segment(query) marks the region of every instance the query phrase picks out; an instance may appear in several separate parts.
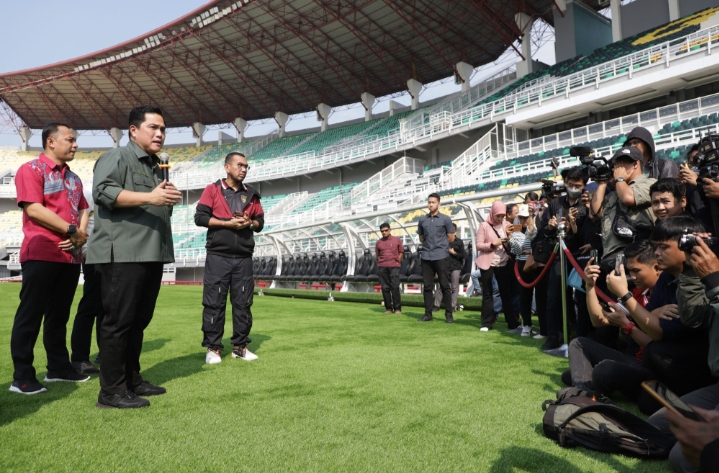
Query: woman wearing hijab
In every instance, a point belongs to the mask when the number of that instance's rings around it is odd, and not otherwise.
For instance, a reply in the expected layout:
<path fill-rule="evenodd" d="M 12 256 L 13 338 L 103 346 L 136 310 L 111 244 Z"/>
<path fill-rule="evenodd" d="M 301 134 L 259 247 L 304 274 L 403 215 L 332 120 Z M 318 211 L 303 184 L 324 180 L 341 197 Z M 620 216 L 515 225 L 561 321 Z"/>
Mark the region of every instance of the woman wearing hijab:
<path fill-rule="evenodd" d="M 509 257 L 506 247 L 508 238 L 512 232 L 512 225 L 505 220 L 506 212 L 506 205 L 500 201 L 495 201 L 492 206 L 488 220 L 482 222 L 478 230 L 476 238 L 476 246 L 478 253 L 476 264 L 481 271 L 481 281 L 483 297 L 481 317 L 482 323 L 481 331 L 487 331 L 492 328 L 494 316 L 493 299 L 486 296 L 492 294 L 492 277 L 496 278 L 499 289 L 503 310 L 509 329 L 513 330 L 520 326 L 512 305 L 510 292 L 512 273 L 512 268 L 508 265 Z"/>

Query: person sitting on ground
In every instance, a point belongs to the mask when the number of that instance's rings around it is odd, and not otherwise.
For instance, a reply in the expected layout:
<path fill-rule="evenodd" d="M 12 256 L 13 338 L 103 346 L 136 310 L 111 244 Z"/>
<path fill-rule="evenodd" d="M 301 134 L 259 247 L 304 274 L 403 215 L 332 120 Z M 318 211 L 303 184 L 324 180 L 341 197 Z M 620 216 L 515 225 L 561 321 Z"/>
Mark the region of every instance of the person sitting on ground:
<path fill-rule="evenodd" d="M 586 284 L 586 302 L 592 324 L 596 327 L 614 326 L 625 328 L 624 333 L 636 349 L 626 355 L 589 338 L 579 337 L 570 342 L 568 351 L 570 370 L 562 374 L 562 379 L 566 384 L 588 391 L 597 391 L 605 395 L 609 395 L 618 390 L 631 399 L 637 400 L 643 391 L 640 386 L 642 381 L 656 379 L 657 375 L 642 364 L 642 349 L 652 341 L 650 337 L 638 327 L 630 323 L 626 314 L 619 309 L 603 310 L 596 292 L 596 281 L 600 274 L 600 269 L 592 257 L 585 268 Z M 632 293 L 638 304 L 644 306 L 648 303 L 661 272 L 658 268 L 653 247 L 646 241 L 640 241 L 632 244 L 625 249 L 626 267 L 636 287 Z"/>
<path fill-rule="evenodd" d="M 516 258 L 519 269 L 525 281 L 531 282 L 535 280 L 540 271 L 536 269 L 528 273 L 523 273 L 524 266 L 528 257 L 532 254 L 531 245 L 531 241 L 537 236 L 537 229 L 535 225 L 534 217 L 530 215 L 529 208 L 527 204 L 519 206 L 518 214 L 519 224 L 514 226 L 512 235 L 509 241 L 512 251 Z M 530 336 L 536 334 L 532 329 L 532 302 L 534 295 L 534 287 L 528 287 L 520 286 L 520 312 L 523 322 L 521 329 L 521 336 Z"/>

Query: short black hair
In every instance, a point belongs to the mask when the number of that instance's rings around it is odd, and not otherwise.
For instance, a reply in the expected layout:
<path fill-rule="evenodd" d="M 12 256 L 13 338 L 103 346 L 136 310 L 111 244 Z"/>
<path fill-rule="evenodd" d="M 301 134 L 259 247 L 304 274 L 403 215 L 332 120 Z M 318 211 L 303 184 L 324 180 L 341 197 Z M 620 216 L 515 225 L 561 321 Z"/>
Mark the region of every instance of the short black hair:
<path fill-rule="evenodd" d="M 453 225 L 456 233 L 457 228 L 457 224 L 453 222 Z"/>
<path fill-rule="evenodd" d="M 130 126 L 134 126 L 138 129 L 145 120 L 145 115 L 149 113 L 150 114 L 155 114 L 163 116 L 162 110 L 159 107 L 150 105 L 142 105 L 132 109 L 129 115 L 128 124 L 128 131 Z"/>
<path fill-rule="evenodd" d="M 224 161 L 225 164 L 229 164 L 232 160 L 232 157 L 237 155 L 238 156 L 244 157 L 246 158 L 244 154 L 240 152 L 234 151 L 227 154 Z"/>
<path fill-rule="evenodd" d="M 678 201 L 686 195 L 686 186 L 682 182 L 675 178 L 661 178 L 650 186 L 650 196 L 656 192 L 662 193 L 666 192 L 670 192 L 675 198 Z"/>
<path fill-rule="evenodd" d="M 695 144 L 691 146 L 687 152 L 687 156 L 689 156 L 692 152 L 700 150 L 699 149 L 699 144 Z"/>
<path fill-rule="evenodd" d="M 581 180 L 585 184 L 587 183 L 588 177 L 580 165 L 568 168 L 564 169 L 561 173 L 562 177 L 565 182 L 565 186 L 567 180 Z"/>
<path fill-rule="evenodd" d="M 391 228 L 389 224 L 390 223 L 384 222 L 382 224 L 381 222 L 379 229 L 382 230 L 384 228 Z"/>
<path fill-rule="evenodd" d="M 535 201 L 539 200 L 539 197 L 537 193 L 535 192 L 528 192 L 525 196 L 524 200 L 525 199 L 530 198 L 530 200 L 534 202 Z"/>
<path fill-rule="evenodd" d="M 42 131 L 42 145 L 43 149 L 47 149 L 47 142 L 48 138 L 57 133 L 60 127 L 65 127 L 71 129 L 68 125 L 58 122 L 52 122 L 45 125 Z"/>
<path fill-rule="evenodd" d="M 506 204 L 506 213 L 507 215 L 511 214 L 515 207 L 518 207 L 518 205 L 514 203 L 508 203 L 510 204 Z"/>
<path fill-rule="evenodd" d="M 437 193 L 432 193 L 428 195 L 428 200 L 432 198 L 436 198 L 438 202 L 441 202 L 440 197 L 441 196 Z"/>
<path fill-rule="evenodd" d="M 636 241 L 627 246 L 624 250 L 625 259 L 636 258 L 639 263 L 647 265 L 653 265 L 656 261 L 656 257 L 654 249 L 649 240 L 642 240 Z"/>
<path fill-rule="evenodd" d="M 705 229 L 703 224 L 689 216 L 681 215 L 658 221 L 651 235 L 651 241 L 658 242 L 674 241 L 678 242 L 682 235 L 687 231 L 690 233 L 697 232 L 704 232 Z"/>

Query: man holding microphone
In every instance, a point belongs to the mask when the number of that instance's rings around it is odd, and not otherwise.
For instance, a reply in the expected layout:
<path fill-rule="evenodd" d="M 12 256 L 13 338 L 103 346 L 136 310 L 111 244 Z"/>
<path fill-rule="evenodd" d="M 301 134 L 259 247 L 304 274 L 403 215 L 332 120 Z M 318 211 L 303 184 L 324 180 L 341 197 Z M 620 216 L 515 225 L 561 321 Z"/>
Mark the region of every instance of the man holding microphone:
<path fill-rule="evenodd" d="M 100 373 L 100 390 L 97 407 L 129 408 L 147 407 L 150 403 L 143 396 L 165 394 L 165 388 L 153 385 L 143 379 L 140 373 L 140 361 L 144 331 L 152 319 L 161 283 L 164 264 L 175 262 L 170 219 L 173 206 L 181 201 L 181 194 L 172 184 L 163 179 L 163 174 L 157 154 L 163 147 L 165 138 L 165 125 L 162 111 L 157 107 L 147 105 L 134 108 L 129 115 L 129 143 L 125 146 L 111 150 L 101 156 L 95 165 L 93 197 L 96 205 L 95 226 L 88 245 L 87 264 L 95 265 L 100 274 L 102 299 L 105 314 L 101 328 L 100 350 L 102 354 Z"/>

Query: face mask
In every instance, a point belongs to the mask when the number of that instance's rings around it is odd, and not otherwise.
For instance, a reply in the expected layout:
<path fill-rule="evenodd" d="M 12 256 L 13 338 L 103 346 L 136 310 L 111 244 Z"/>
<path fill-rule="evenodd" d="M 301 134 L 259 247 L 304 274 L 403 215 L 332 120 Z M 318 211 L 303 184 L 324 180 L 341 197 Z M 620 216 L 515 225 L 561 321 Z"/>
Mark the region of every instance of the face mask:
<path fill-rule="evenodd" d="M 567 194 L 570 198 L 575 199 L 581 196 L 582 192 L 582 188 L 567 188 Z"/>

